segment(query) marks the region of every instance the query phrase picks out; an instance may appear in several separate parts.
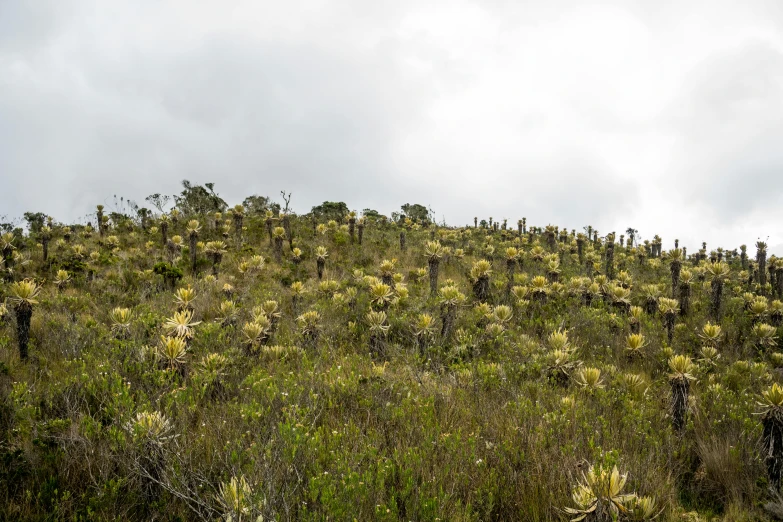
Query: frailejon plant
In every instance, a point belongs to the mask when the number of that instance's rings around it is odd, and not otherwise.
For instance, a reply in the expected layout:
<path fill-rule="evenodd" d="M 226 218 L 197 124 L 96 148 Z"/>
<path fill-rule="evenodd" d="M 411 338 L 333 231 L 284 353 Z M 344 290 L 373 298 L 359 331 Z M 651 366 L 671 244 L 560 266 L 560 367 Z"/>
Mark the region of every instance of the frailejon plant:
<path fill-rule="evenodd" d="M 694 365 L 690 357 L 683 355 L 674 355 L 669 359 L 668 364 L 672 373 L 669 376 L 669 381 L 671 388 L 671 401 L 670 411 L 672 419 L 672 424 L 675 430 L 680 432 L 685 428 L 687 415 L 690 390 L 690 383 L 696 378 L 690 373 L 694 370 Z"/>
<path fill-rule="evenodd" d="M 69 273 L 65 270 L 60 269 L 57 272 L 53 281 L 55 285 L 60 293 L 71 281 L 71 277 Z"/>
<path fill-rule="evenodd" d="M 762 288 L 766 285 L 767 279 L 766 261 L 767 255 L 767 247 L 766 243 L 762 241 L 758 241 L 756 244 L 757 251 L 756 260 L 758 268 L 757 277 L 757 282 Z"/>
<path fill-rule="evenodd" d="M 574 380 L 577 385 L 589 392 L 593 392 L 604 387 L 603 381 L 601 378 L 601 370 L 593 367 L 582 367 L 574 375 Z"/>
<path fill-rule="evenodd" d="M 327 249 L 323 246 L 317 246 L 315 252 L 318 278 L 320 281 L 323 277 L 323 274 L 328 253 Z"/>
<path fill-rule="evenodd" d="M 8 274 L 12 274 L 14 263 L 14 258 L 13 254 L 16 249 L 14 245 L 15 237 L 12 232 L 6 232 L 0 235 L 0 252 L 3 258 L 5 270 Z"/>
<path fill-rule="evenodd" d="M 235 205 L 232 210 L 232 216 L 234 223 L 235 233 L 235 237 L 237 248 L 241 248 L 242 244 L 242 233 L 244 221 L 245 213 L 245 208 L 241 205 Z"/>
<path fill-rule="evenodd" d="M 669 252 L 668 253 L 668 257 L 670 262 L 671 282 L 671 294 L 672 298 L 677 298 L 680 288 L 680 279 L 682 264 L 682 251 L 678 248 L 676 248 Z"/>
<path fill-rule="evenodd" d="M 391 287 L 383 282 L 377 281 L 370 285 L 368 290 L 371 304 L 374 308 L 381 310 L 386 310 L 393 299 L 393 292 Z"/>
<path fill-rule="evenodd" d="M 208 256 L 212 263 L 212 273 L 216 278 L 218 275 L 219 267 L 223 257 L 227 250 L 226 244 L 222 241 L 210 241 L 205 244 L 204 253 Z"/>
<path fill-rule="evenodd" d="M 126 339 L 130 336 L 131 324 L 133 316 L 132 311 L 128 308 L 116 307 L 110 312 L 111 326 L 111 330 L 115 337 L 119 339 Z"/>
<path fill-rule="evenodd" d="M 658 308 L 662 316 L 667 333 L 667 339 L 670 346 L 672 345 L 675 321 L 679 311 L 679 305 L 678 300 L 666 298 L 660 298 L 658 301 Z"/>
<path fill-rule="evenodd" d="M 164 327 L 166 331 L 167 335 L 179 338 L 185 341 L 192 339 L 195 326 L 201 323 L 200 321 L 193 321 L 193 311 L 187 309 L 174 312 L 173 316 L 167 319 L 164 323 Z"/>
<path fill-rule="evenodd" d="M 643 309 L 638 306 L 631 306 L 629 310 L 629 321 L 630 329 L 632 334 L 639 334 L 641 330 L 641 322 L 643 315 Z"/>
<path fill-rule="evenodd" d="M 297 322 L 299 323 L 301 334 L 307 347 L 313 349 L 317 347 L 322 327 L 320 314 L 316 311 L 308 311 L 298 317 Z"/>
<path fill-rule="evenodd" d="M 246 322 L 242 328 L 242 336 L 245 355 L 250 356 L 257 355 L 259 348 L 268 335 L 263 326 L 257 322 Z"/>
<path fill-rule="evenodd" d="M 488 301 L 490 294 L 490 290 L 489 277 L 492 272 L 492 264 L 488 261 L 483 259 L 476 262 L 472 267 L 470 273 L 471 278 L 473 281 L 473 289 L 475 297 L 480 301 Z"/>
<path fill-rule="evenodd" d="M 218 494 L 216 497 L 224 513 L 226 522 L 239 522 L 252 520 L 251 516 L 257 509 L 253 500 L 253 492 L 244 475 L 238 477 L 234 476 L 227 482 L 221 482 Z M 264 518 L 259 516 L 258 521 Z"/>
<path fill-rule="evenodd" d="M 720 325 L 714 324 L 708 321 L 703 327 L 701 333 L 700 331 L 699 336 L 706 345 L 713 347 L 717 347 L 722 335 L 722 330 Z"/>
<path fill-rule="evenodd" d="M 282 252 L 283 244 L 286 234 L 284 228 L 280 226 L 273 228 L 273 232 L 274 250 L 275 259 L 279 264 L 282 259 Z"/>
<path fill-rule="evenodd" d="M 509 298 L 514 279 L 515 270 L 519 259 L 519 250 L 515 247 L 507 247 L 505 251 L 507 284 L 506 287 L 506 299 Z M 520 231 L 521 229 L 521 221 L 520 223 Z"/>
<path fill-rule="evenodd" d="M 385 312 L 381 311 L 369 311 L 366 316 L 366 320 L 370 334 L 369 345 L 369 353 L 374 357 L 378 357 L 384 355 L 384 341 L 389 329 L 387 322 L 387 316 Z"/>
<path fill-rule="evenodd" d="M 265 316 L 269 320 L 273 331 L 276 329 L 282 317 L 282 312 L 279 303 L 275 300 L 266 300 L 261 304 L 259 312 Z"/>
<path fill-rule="evenodd" d="M 354 211 L 350 211 L 347 217 L 349 228 L 349 233 L 351 245 L 355 242 L 355 237 L 356 231 L 355 233 L 357 218 L 357 213 Z"/>
<path fill-rule="evenodd" d="M 626 344 L 625 349 L 628 356 L 634 358 L 639 358 L 644 356 L 644 348 L 649 344 L 643 334 L 639 333 L 631 333 L 626 339 Z"/>
<path fill-rule="evenodd" d="M 397 262 L 396 258 L 390 260 L 386 259 L 382 260 L 379 267 L 379 273 L 382 282 L 388 286 L 393 289 L 395 284 L 394 279 L 394 275 Z"/>
<path fill-rule="evenodd" d="M 412 326 L 413 333 L 416 339 L 419 356 L 424 357 L 434 334 L 435 328 L 435 324 L 433 316 L 431 314 L 423 313 L 416 317 Z"/>
<path fill-rule="evenodd" d="M 189 251 L 191 259 L 191 268 L 195 274 L 197 266 L 197 243 L 201 227 L 198 220 L 190 220 L 187 224 L 187 230 L 189 242 Z"/>
<path fill-rule="evenodd" d="M 766 390 L 761 393 L 761 399 L 758 403 L 762 408 L 760 413 L 763 427 L 763 450 L 762 457 L 765 463 L 768 477 L 775 490 L 779 490 L 781 485 L 781 477 L 783 477 L 783 387 L 775 383 Z"/>
<path fill-rule="evenodd" d="M 163 214 L 160 219 L 160 224 L 161 240 L 161 246 L 166 247 L 168 243 L 168 239 L 169 219 L 167 215 Z"/>
<path fill-rule="evenodd" d="M 144 496 L 147 502 L 154 502 L 160 497 L 162 477 L 165 465 L 164 448 L 175 436 L 171 422 L 167 417 L 158 411 L 141 411 L 125 427 L 137 445 L 139 457 L 136 461 L 136 470 L 142 479 Z"/>
<path fill-rule="evenodd" d="M 752 333 L 758 347 L 762 349 L 769 349 L 777 346 L 776 335 L 777 337 L 777 330 L 774 326 L 764 323 L 759 323 L 754 325 Z"/>
<path fill-rule="evenodd" d="M 456 317 L 457 308 L 466 301 L 465 295 L 461 293 L 457 287 L 453 285 L 448 285 L 440 289 L 439 294 L 439 301 L 442 307 L 442 317 L 441 337 L 445 342 L 450 339 Z"/>
<path fill-rule="evenodd" d="M 275 220 L 273 210 L 266 210 L 265 215 L 265 224 L 269 240 L 269 244 L 272 245 L 273 239 L 273 225 Z"/>
<path fill-rule="evenodd" d="M 721 310 L 724 282 L 730 272 L 729 266 L 724 262 L 719 261 L 714 263 L 708 263 L 705 268 L 711 280 L 711 309 L 712 318 L 718 322 L 721 318 Z"/>
<path fill-rule="evenodd" d="M 52 236 L 52 229 L 48 226 L 42 226 L 40 233 L 40 237 L 42 248 L 42 257 L 44 262 L 48 261 L 49 253 L 49 244 L 51 240 Z"/>
<path fill-rule="evenodd" d="M 427 258 L 428 264 L 429 274 L 430 290 L 433 295 L 438 292 L 438 278 L 440 261 L 443 254 L 443 248 L 439 241 L 428 241 L 425 246 L 424 253 Z"/>
<path fill-rule="evenodd" d="M 238 319 L 239 315 L 239 308 L 235 302 L 231 300 L 223 300 L 219 306 L 219 312 L 215 319 L 224 327 L 234 325 Z"/>
<path fill-rule="evenodd" d="M 679 282 L 679 291 L 678 295 L 679 299 L 680 315 L 684 317 L 690 314 L 690 308 L 693 277 L 693 272 L 688 269 L 682 269 L 680 273 Z"/>
<path fill-rule="evenodd" d="M 29 334 L 33 308 L 38 302 L 36 298 L 40 292 L 41 288 L 33 279 L 26 279 L 25 280 L 13 283 L 10 287 L 11 296 L 10 301 L 13 306 L 15 312 L 17 324 L 17 339 L 20 359 L 25 361 L 28 357 Z"/>
<path fill-rule="evenodd" d="M 592 522 L 613 522 L 617 520 L 646 521 L 655 519 L 660 512 L 656 513 L 656 501 L 650 497 L 641 497 L 633 493 L 623 493 L 627 480 L 627 474 L 621 474 L 616 466 L 610 468 L 599 465 L 591 466 L 572 490 L 572 498 L 576 507 L 567 507 L 563 509 L 567 514 L 572 515 L 571 522 L 587 521 Z"/>
<path fill-rule="evenodd" d="M 179 311 L 188 310 L 192 312 L 193 310 L 193 303 L 196 297 L 196 292 L 190 284 L 187 287 L 183 287 L 176 290 L 174 296 L 174 301 Z"/>

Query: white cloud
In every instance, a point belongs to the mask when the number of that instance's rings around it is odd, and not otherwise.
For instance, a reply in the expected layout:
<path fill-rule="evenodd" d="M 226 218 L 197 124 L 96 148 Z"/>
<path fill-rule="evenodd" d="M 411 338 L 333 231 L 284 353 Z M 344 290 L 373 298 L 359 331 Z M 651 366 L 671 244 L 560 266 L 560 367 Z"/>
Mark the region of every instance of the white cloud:
<path fill-rule="evenodd" d="M 683 245 L 735 246 L 769 236 L 770 244 L 783 244 L 775 224 L 781 221 L 783 110 L 778 94 L 783 86 L 783 8 L 778 1 L 649 2 L 637 1 L 405 1 L 185 2 L 180 0 L 95 3 L 85 0 L 34 3 L 12 0 L 0 4 L 0 201 L 1 214 L 43 209 L 62 219 L 75 219 L 115 193 L 141 201 L 149 192 L 177 192 L 179 180 L 210 181 L 232 202 L 254 192 L 274 196 L 282 189 L 294 191 L 294 207 L 302 211 L 326 199 L 344 200 L 353 208 L 373 207 L 388 213 L 406 201 L 428 204 L 453 224 L 469 223 L 475 215 L 579 228 L 590 223 L 602 232 L 636 226 L 646 238 L 658 232 L 669 246 L 677 235 Z"/>

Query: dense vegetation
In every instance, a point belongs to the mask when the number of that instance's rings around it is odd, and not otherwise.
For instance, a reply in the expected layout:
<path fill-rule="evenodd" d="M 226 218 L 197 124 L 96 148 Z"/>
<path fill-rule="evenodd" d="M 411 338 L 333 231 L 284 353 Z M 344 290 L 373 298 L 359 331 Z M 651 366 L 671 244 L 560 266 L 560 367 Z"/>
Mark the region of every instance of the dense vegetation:
<path fill-rule="evenodd" d="M 369 208 L 361 218 L 340 203 L 328 202 L 299 217 L 256 195 L 230 210 L 211 187 L 186 186 L 173 211 L 163 212 L 169 198 L 157 194 L 147 199 L 159 209 L 107 213 L 99 206 L 93 226 L 57 224 L 42 214 L 30 214 L 28 230 L 7 231 L 0 240 L 3 261 L 0 306 L 0 518 L 19 520 L 444 520 L 768 520 L 783 511 L 779 493 L 783 463 L 783 390 L 778 385 L 783 353 L 775 351 L 783 316 L 783 265 L 758 242 L 755 261 L 739 251 L 665 249 L 660 238 L 638 244 L 636 231 L 602 237 L 587 226 L 583 232 L 484 221 L 463 229 L 435 225 L 423 205 L 409 205 L 389 220 Z"/>

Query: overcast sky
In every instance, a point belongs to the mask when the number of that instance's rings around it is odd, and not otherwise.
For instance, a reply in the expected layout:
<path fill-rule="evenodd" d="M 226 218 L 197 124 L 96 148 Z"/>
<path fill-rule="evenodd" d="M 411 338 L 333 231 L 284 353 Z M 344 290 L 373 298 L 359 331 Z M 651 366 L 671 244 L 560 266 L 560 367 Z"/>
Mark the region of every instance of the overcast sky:
<path fill-rule="evenodd" d="M 293 193 L 292 206 L 300 213 L 325 200 L 340 200 L 357 210 L 369 207 L 388 214 L 407 201 L 429 205 L 450 224 L 463 225 L 478 216 L 580 228 L 590 223 L 602 233 L 634 226 L 644 239 L 660 233 L 668 249 L 676 236 L 693 250 L 705 239 L 710 247 L 733 247 L 767 237 L 773 251 L 783 255 L 783 2 L 779 0 L 738 1 L 430 0 L 198 1 L 186 0 L 0 0 L 0 215 L 17 216 L 26 211 L 43 211 L 60 220 L 76 219 L 117 195 L 141 201 L 150 193 L 178 193 L 180 181 L 212 182 L 231 205 L 252 194 L 277 196 L 282 189 Z"/>

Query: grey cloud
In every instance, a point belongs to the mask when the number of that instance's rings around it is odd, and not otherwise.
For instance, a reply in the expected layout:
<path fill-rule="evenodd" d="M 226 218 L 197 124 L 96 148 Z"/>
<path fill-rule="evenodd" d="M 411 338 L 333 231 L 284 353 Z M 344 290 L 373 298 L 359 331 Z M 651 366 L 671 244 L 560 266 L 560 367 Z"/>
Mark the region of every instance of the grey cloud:
<path fill-rule="evenodd" d="M 27 85 L 4 85 L 0 131 L 6 138 L 0 148 L 10 171 L 27 171 L 26 179 L 17 179 L 8 194 L 23 194 L 31 182 L 77 175 L 69 196 L 85 209 L 114 192 L 140 199 L 152 191 L 174 192 L 179 179 L 212 180 L 233 201 L 255 192 L 275 196 L 282 189 L 293 191 L 302 211 L 326 199 L 340 199 L 362 205 L 405 201 L 406 186 L 394 182 L 395 169 L 392 148 L 399 134 L 414 123 L 420 104 L 427 100 L 410 92 L 419 86 L 406 84 L 392 53 L 381 51 L 372 55 L 331 54 L 314 45 L 286 45 L 278 42 L 252 43 L 240 38 L 214 37 L 183 55 L 145 55 L 120 64 L 99 53 L 82 57 L 79 72 L 91 93 L 87 98 L 78 86 L 65 84 L 58 92 L 30 92 Z M 62 151 L 59 143 L 68 143 L 71 150 Z M 55 195 L 46 194 L 47 209 Z M 383 199 L 365 196 L 373 193 L 383 194 Z M 21 204 L 31 205 L 33 200 L 22 198 Z M 68 213 L 64 204 L 56 211 Z M 11 198 L 3 204 L 17 205 Z"/>
<path fill-rule="evenodd" d="M 0 3 L 0 48 L 4 53 L 25 54 L 30 54 L 52 41 L 63 27 L 70 22 L 75 14 L 72 3 L 55 0 L 42 0 L 34 2 L 18 2 L 11 0 Z"/>
<path fill-rule="evenodd" d="M 783 53 L 763 43 L 756 43 L 740 49 L 714 55 L 694 69 L 690 76 L 685 94 L 673 107 L 670 116 L 682 139 L 679 155 L 675 161 L 673 170 L 677 176 L 671 187 L 683 197 L 683 204 L 696 204 L 722 223 L 729 223 L 778 206 L 783 195 L 783 149 L 779 146 L 783 139 L 783 100 L 779 97 L 783 89 Z"/>
<path fill-rule="evenodd" d="M 499 168 L 496 176 L 491 175 L 477 176 L 475 183 L 492 187 L 493 195 L 492 199 L 477 199 L 468 201 L 461 213 L 455 209 L 454 213 L 463 216 L 466 222 L 472 222 L 471 212 L 476 212 L 480 219 L 492 216 L 497 220 L 508 219 L 511 224 L 525 216 L 531 226 L 544 226 L 550 224 L 580 229 L 590 224 L 603 233 L 622 221 L 640 195 L 638 185 L 633 181 L 617 179 L 611 169 L 586 152 L 571 154 L 564 151 L 561 157 L 546 165 L 527 165 L 523 168 Z M 459 201 L 457 190 L 451 196 L 447 190 L 445 195 L 437 201 Z"/>
<path fill-rule="evenodd" d="M 259 21 L 258 31 L 200 3 L 181 13 L 176 3 L 164 1 L 113 2 L 0 0 L 0 214 L 43 209 L 62 219 L 75 219 L 116 194 L 140 201 L 150 192 L 177 193 L 180 180 L 213 181 L 224 198 L 236 203 L 253 192 L 274 197 L 283 189 L 294 193 L 293 207 L 301 212 L 325 200 L 342 200 L 355 209 L 371 207 L 388 214 L 406 201 L 429 205 L 451 224 L 467 223 L 476 215 L 574 227 L 591 224 L 603 232 L 633 224 L 644 232 L 702 238 L 701 224 L 667 219 L 672 230 L 657 230 L 662 215 L 686 209 L 713 218 L 721 225 L 743 221 L 755 230 L 780 218 L 783 124 L 780 44 L 763 31 L 783 25 L 779 1 L 718 2 L 704 18 L 703 34 L 718 51 L 699 49 L 713 55 L 684 78 L 675 102 L 657 119 L 632 103 L 666 104 L 666 97 L 648 84 L 657 78 L 649 71 L 683 75 L 679 54 L 690 49 L 690 39 L 678 35 L 680 21 L 700 11 L 669 0 L 651 8 L 649 2 L 508 1 L 287 3 L 261 8 L 252 3 L 233 6 Z M 726 20 L 760 35 L 757 43 L 724 44 Z M 629 26 L 639 30 L 638 57 L 623 52 Z M 579 25 L 584 14 L 610 34 L 613 22 L 622 25 L 615 36 Z M 593 63 L 591 49 L 608 56 Z"/>
<path fill-rule="evenodd" d="M 635 183 L 616 179 L 608 168 L 589 160 L 557 164 L 535 172 L 524 186 L 523 195 L 526 191 L 529 197 L 522 199 L 529 208 L 524 210 L 535 217 L 535 223 L 541 225 L 549 223 L 573 228 L 591 225 L 603 232 L 610 232 L 604 228 L 611 226 L 630 210 L 633 201 L 638 198 L 639 192 Z M 543 195 L 540 199 L 537 194 Z"/>

